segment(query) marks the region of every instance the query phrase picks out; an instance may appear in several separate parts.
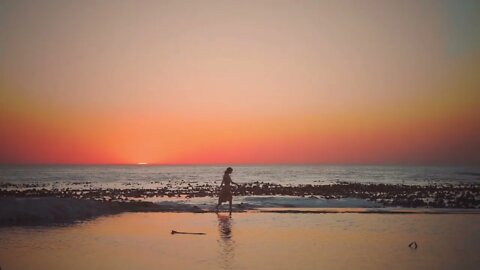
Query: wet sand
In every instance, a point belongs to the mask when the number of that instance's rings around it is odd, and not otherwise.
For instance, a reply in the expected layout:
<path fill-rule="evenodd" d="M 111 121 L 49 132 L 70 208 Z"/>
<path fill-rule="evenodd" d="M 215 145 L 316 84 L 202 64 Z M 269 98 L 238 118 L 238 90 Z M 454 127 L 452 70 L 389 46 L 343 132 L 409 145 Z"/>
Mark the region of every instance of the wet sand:
<path fill-rule="evenodd" d="M 480 247 L 480 214 L 446 214 L 438 215 L 416 214 L 370 214 L 352 213 L 318 214 L 247 212 L 234 214 L 230 219 L 227 214 L 201 213 L 126 213 L 98 218 L 90 221 L 64 226 L 0 227 L 0 265 L 4 270 L 17 269 L 219 269 L 477 269 L 480 262 L 478 251 Z M 191 235 L 171 234 L 171 230 L 186 232 L 201 232 L 207 235 Z M 407 246 L 412 240 L 418 243 L 418 249 L 412 249 Z"/>

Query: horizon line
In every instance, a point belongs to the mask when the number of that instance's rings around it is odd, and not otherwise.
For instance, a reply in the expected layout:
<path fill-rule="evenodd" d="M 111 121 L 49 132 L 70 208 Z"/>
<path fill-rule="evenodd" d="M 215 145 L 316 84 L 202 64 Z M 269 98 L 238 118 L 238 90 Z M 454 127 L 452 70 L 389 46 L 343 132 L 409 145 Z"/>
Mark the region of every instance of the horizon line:
<path fill-rule="evenodd" d="M 295 162 L 289 163 L 156 163 L 141 162 L 137 163 L 0 163 L 0 166 L 140 166 L 191 166 L 394 166 L 425 167 L 480 167 L 480 164 L 457 164 L 435 163 L 421 163 L 417 164 L 407 163 L 299 163 Z"/>

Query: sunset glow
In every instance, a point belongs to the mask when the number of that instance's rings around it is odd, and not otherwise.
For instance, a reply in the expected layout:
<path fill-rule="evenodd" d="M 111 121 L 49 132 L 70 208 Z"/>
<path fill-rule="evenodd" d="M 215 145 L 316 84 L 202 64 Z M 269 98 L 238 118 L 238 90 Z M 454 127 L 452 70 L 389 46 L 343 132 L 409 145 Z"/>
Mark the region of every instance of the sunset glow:
<path fill-rule="evenodd" d="M 7 164 L 193 164 L 234 163 L 426 164 L 480 165 L 480 33 L 480 19 L 455 5 L 454 1 L 362 1 L 365 8 L 356 8 L 357 1 L 276 1 L 117 1 L 115 5 L 108 1 L 89 2 L 1 1 L 0 7 L 0 163 Z"/>

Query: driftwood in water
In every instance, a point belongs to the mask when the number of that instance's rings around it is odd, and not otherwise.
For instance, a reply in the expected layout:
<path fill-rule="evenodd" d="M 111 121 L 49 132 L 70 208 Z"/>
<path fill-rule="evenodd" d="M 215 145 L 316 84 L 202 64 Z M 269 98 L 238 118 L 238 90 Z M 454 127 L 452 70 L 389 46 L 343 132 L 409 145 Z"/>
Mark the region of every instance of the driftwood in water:
<path fill-rule="evenodd" d="M 202 233 L 190 232 L 183 232 L 172 230 L 171 232 L 172 236 L 174 234 L 183 234 L 198 235 L 206 235 L 206 233 Z"/>

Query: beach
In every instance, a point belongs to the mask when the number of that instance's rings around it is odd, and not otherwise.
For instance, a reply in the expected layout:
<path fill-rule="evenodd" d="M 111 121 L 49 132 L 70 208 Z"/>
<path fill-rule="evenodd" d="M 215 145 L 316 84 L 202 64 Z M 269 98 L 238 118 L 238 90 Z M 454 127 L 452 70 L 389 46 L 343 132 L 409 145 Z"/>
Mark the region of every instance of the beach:
<path fill-rule="evenodd" d="M 477 269 L 480 261 L 477 255 L 480 245 L 480 189 L 477 169 L 429 167 L 295 166 L 243 166 L 233 178 L 241 185 L 233 190 L 233 212 L 231 218 L 226 212 L 228 204 L 221 205 L 219 214 L 215 213 L 215 206 L 218 199 L 218 172 L 221 168 L 212 166 L 3 166 L 0 175 L 0 265 L 1 269 L 174 269 Z"/>
<path fill-rule="evenodd" d="M 327 214 L 271 213 L 249 211 L 241 213 L 233 213 L 232 218 L 225 213 L 128 213 L 107 216 L 63 226 L 36 226 L 0 227 L 0 266 L 4 269 L 214 269 L 477 269 L 480 260 L 477 253 L 480 247 L 480 214 L 393 214 L 331 213 Z M 205 235 L 171 234 L 171 230 L 204 233 Z M 407 247 L 412 240 L 419 244 L 417 249 Z"/>

